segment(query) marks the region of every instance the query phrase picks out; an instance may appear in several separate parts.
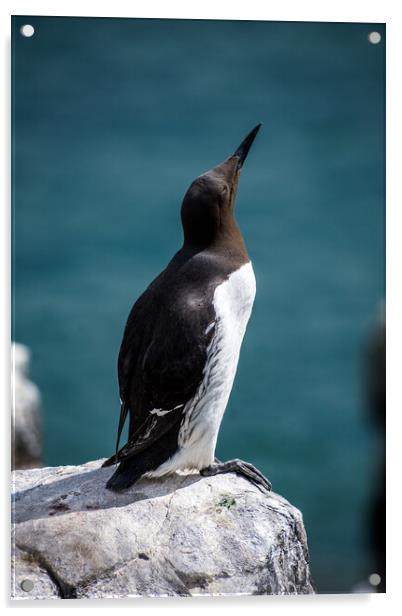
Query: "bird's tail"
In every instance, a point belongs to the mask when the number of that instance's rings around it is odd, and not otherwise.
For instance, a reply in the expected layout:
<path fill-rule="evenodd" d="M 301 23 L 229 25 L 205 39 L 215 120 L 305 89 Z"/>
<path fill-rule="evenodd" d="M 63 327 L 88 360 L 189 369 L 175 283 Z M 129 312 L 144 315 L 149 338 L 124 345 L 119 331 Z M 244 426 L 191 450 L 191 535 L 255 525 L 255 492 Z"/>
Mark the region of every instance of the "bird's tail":
<path fill-rule="evenodd" d="M 135 457 L 121 462 L 119 466 L 106 484 L 106 488 L 115 491 L 119 491 L 127 489 L 139 479 L 144 473 L 144 468 L 135 461 Z M 111 458 L 104 463 L 103 466 L 109 466 L 108 462 L 113 458 Z M 113 462 L 109 463 L 113 465 Z"/>

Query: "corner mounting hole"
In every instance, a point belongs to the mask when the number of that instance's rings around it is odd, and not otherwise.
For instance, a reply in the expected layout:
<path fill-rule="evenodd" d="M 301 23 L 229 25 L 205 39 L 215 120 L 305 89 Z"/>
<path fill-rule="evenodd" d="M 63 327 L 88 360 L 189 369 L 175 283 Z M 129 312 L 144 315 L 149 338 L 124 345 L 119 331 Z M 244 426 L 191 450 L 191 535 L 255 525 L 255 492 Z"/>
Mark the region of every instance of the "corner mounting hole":
<path fill-rule="evenodd" d="M 372 573 L 369 577 L 369 581 L 370 585 L 374 586 L 378 586 L 381 582 L 381 577 L 380 575 L 376 573 Z"/>
<path fill-rule="evenodd" d="M 369 42 L 373 44 L 377 44 L 381 42 L 381 34 L 378 32 L 374 31 L 369 33 L 368 38 Z"/>
<path fill-rule="evenodd" d="M 30 24 L 26 24 L 22 26 L 21 25 L 20 31 L 21 35 L 28 38 L 33 36 L 35 31 L 34 27 Z"/>
<path fill-rule="evenodd" d="M 34 585 L 32 581 L 28 579 L 24 579 L 21 583 L 21 587 L 23 591 L 28 592 L 29 592 L 33 589 Z"/>

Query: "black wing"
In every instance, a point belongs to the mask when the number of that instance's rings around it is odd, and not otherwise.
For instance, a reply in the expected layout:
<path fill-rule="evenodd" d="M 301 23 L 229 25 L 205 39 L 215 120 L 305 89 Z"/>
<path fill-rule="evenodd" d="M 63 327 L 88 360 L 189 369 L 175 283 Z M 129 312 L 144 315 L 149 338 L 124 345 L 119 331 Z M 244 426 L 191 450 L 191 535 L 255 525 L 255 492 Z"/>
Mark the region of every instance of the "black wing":
<path fill-rule="evenodd" d="M 130 417 L 128 442 L 105 465 L 120 461 L 144 450 L 161 437 L 175 424 L 181 420 L 184 407 L 195 395 L 202 381 L 208 346 L 213 336 L 215 315 L 212 300 L 215 284 L 204 285 L 191 277 L 181 276 L 166 269 L 150 286 L 134 305 L 128 318 L 118 359 L 118 370 L 121 405 L 117 445 L 128 413 Z"/>

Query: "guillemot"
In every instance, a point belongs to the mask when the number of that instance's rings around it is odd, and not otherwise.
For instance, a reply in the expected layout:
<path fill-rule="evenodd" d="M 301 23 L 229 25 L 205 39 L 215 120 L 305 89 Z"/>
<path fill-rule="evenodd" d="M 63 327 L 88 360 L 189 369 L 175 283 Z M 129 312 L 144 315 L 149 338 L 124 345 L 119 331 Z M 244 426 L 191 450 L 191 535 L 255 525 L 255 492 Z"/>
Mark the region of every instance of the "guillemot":
<path fill-rule="evenodd" d="M 229 472 L 241 474 L 261 489 L 270 491 L 271 483 L 251 464 L 238 459 L 222 463 L 214 457 L 218 433 L 234 380 L 242 341 L 251 312 L 256 290 L 255 277 L 242 235 L 234 217 L 234 206 L 240 171 L 261 124 L 257 124 L 230 158 L 193 181 L 186 193 L 181 208 L 181 217 L 184 235 L 183 246 L 134 304 L 127 320 L 118 359 L 118 375 L 121 405 L 115 454 L 102 465 L 120 464 L 106 484 L 107 488 L 117 491 L 126 489 L 142 477 L 159 477 L 183 469 L 196 469 L 205 476 Z M 128 414 L 129 418 L 128 442 L 119 450 L 120 436 Z"/>

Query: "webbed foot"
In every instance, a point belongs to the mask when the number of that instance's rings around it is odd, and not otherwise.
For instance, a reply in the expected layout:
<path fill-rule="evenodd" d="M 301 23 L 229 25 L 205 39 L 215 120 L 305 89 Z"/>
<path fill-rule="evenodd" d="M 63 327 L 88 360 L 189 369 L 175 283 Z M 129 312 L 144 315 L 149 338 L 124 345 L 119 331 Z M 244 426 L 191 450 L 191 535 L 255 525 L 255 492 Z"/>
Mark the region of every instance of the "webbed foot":
<path fill-rule="evenodd" d="M 257 487 L 263 492 L 270 492 L 272 488 L 271 482 L 254 466 L 252 464 L 239 459 L 236 459 L 225 462 L 219 462 L 216 457 L 214 463 L 200 471 L 201 476 L 213 476 L 218 474 L 234 472 L 243 476 Z"/>

